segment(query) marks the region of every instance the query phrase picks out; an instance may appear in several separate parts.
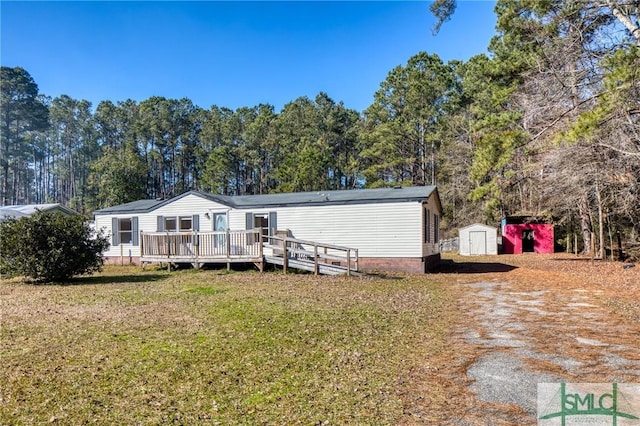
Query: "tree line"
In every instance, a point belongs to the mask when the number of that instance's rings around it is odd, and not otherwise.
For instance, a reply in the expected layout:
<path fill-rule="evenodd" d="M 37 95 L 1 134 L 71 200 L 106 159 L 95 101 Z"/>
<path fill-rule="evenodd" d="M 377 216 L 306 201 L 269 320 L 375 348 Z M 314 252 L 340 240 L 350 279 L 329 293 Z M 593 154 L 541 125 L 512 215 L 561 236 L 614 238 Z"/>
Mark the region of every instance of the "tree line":
<path fill-rule="evenodd" d="M 359 113 L 325 94 L 295 99 L 278 112 L 269 104 L 232 109 L 216 106 L 204 110 L 187 99 L 152 97 L 143 101 L 102 101 L 93 109 L 91 103 L 64 95 L 53 98 L 40 94 L 36 83 L 25 69 L 2 67 L 2 89 L 0 155 L 0 200 L 2 204 L 58 202 L 84 213 L 108 206 L 144 198 L 168 198 L 192 189 L 228 195 L 257 194 L 403 185 L 438 185 L 445 211 L 443 227 L 451 232 L 474 221 L 494 223 L 506 215 L 548 216 L 571 233 L 580 234 L 580 250 L 596 249 L 600 255 L 621 235 L 624 240 L 637 242 L 640 213 L 640 1 L 558 1 L 500 0 L 496 3 L 497 31 L 487 53 L 462 61 L 443 62 L 436 54 L 420 52 L 390 71 L 367 109 Z M 455 1 L 435 1 L 431 8 L 442 23 L 453 16 Z"/>

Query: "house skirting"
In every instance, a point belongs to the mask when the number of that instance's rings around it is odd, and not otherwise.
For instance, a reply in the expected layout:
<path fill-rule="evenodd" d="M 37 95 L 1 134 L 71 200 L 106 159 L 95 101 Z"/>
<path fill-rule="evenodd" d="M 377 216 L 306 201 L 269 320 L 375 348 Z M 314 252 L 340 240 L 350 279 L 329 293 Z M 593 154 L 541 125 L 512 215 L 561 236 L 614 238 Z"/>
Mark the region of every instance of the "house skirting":
<path fill-rule="evenodd" d="M 436 268 L 440 261 L 440 254 L 439 253 L 429 256 L 414 258 L 369 258 L 359 257 L 359 270 L 372 272 L 373 271 L 388 271 L 414 273 L 425 273 L 430 272 Z"/>
<path fill-rule="evenodd" d="M 370 258 L 360 257 L 358 264 L 359 270 L 367 272 L 380 271 L 405 272 L 410 273 L 425 273 L 433 271 L 440 262 L 440 253 L 429 256 L 414 258 Z M 140 265 L 140 256 L 108 256 L 104 258 L 104 265 L 128 265 L 133 264 Z"/>
<path fill-rule="evenodd" d="M 129 265 L 131 264 L 140 265 L 140 256 L 106 256 L 103 257 L 105 265 Z"/>

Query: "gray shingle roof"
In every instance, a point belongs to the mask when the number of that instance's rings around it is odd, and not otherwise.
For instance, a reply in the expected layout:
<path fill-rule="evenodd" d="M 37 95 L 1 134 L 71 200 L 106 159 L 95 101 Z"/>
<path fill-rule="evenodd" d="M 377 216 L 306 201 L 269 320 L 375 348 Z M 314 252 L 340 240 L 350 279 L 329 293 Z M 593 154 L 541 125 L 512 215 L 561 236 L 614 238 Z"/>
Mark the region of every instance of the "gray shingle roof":
<path fill-rule="evenodd" d="M 271 207 L 282 206 L 307 205 L 336 204 L 359 204 L 404 201 L 416 201 L 425 200 L 436 187 L 424 187 L 386 188 L 307 192 L 241 196 L 233 197 L 234 207 L 241 208 Z"/>
<path fill-rule="evenodd" d="M 423 186 L 419 187 L 406 187 L 325 191 L 236 196 L 214 195 L 196 191 L 191 191 L 168 200 L 142 200 L 98 210 L 93 214 L 142 213 L 152 211 L 163 205 L 168 204 L 187 195 L 195 195 L 234 208 L 242 209 L 259 208 L 268 208 L 292 206 L 327 205 L 361 204 L 418 201 L 424 201 L 436 190 L 436 186 Z"/>
<path fill-rule="evenodd" d="M 170 200 L 140 200 L 136 201 L 114 206 L 95 211 L 94 214 L 109 214 L 126 212 L 135 213 L 141 213 L 148 212 L 153 210 L 159 206 Z"/>

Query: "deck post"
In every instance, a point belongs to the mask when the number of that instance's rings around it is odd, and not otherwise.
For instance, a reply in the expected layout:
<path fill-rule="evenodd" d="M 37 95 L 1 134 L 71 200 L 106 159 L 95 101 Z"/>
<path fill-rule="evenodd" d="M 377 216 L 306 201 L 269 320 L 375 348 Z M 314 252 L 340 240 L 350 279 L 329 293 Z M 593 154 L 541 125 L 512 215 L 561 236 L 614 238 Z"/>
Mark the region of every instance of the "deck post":
<path fill-rule="evenodd" d="M 318 246 L 314 244 L 314 275 L 318 275 L 319 271 L 318 260 Z"/>
<path fill-rule="evenodd" d="M 288 263 L 287 240 L 287 237 L 283 237 L 282 243 L 283 247 L 283 271 L 285 274 L 287 273 Z"/>
<path fill-rule="evenodd" d="M 350 276 L 351 272 L 351 250 L 349 249 L 347 249 L 347 276 Z"/>
<path fill-rule="evenodd" d="M 143 231 L 140 231 L 139 233 L 140 251 L 140 263 L 142 267 L 143 270 L 144 268 L 144 264 L 142 260 L 142 259 L 144 256 L 144 246 Z"/>
<path fill-rule="evenodd" d="M 259 247 L 260 267 L 260 272 L 264 272 L 264 265 L 265 261 L 264 256 L 264 244 L 262 232 L 260 232 L 260 234 L 258 238 L 259 240 Z"/>
<path fill-rule="evenodd" d="M 359 254 L 358 249 L 355 249 L 355 270 L 358 271 L 359 271 L 359 264 L 358 266 L 359 260 Z"/>
<path fill-rule="evenodd" d="M 195 248 L 195 269 L 199 269 L 200 266 L 199 261 L 199 240 L 197 231 L 193 230 L 193 244 Z"/>
<path fill-rule="evenodd" d="M 166 235 L 167 257 L 167 263 L 168 261 L 167 268 L 168 272 L 172 271 L 171 270 L 171 245 L 169 232 L 167 230 Z"/>

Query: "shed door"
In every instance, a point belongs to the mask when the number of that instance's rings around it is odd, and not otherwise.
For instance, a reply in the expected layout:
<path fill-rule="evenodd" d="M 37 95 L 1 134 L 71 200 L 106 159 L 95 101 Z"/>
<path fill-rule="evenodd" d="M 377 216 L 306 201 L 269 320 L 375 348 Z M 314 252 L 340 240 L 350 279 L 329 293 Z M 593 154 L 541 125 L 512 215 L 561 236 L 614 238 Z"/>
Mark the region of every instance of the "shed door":
<path fill-rule="evenodd" d="M 486 231 L 469 231 L 469 239 L 470 255 L 487 255 L 486 244 Z"/>

